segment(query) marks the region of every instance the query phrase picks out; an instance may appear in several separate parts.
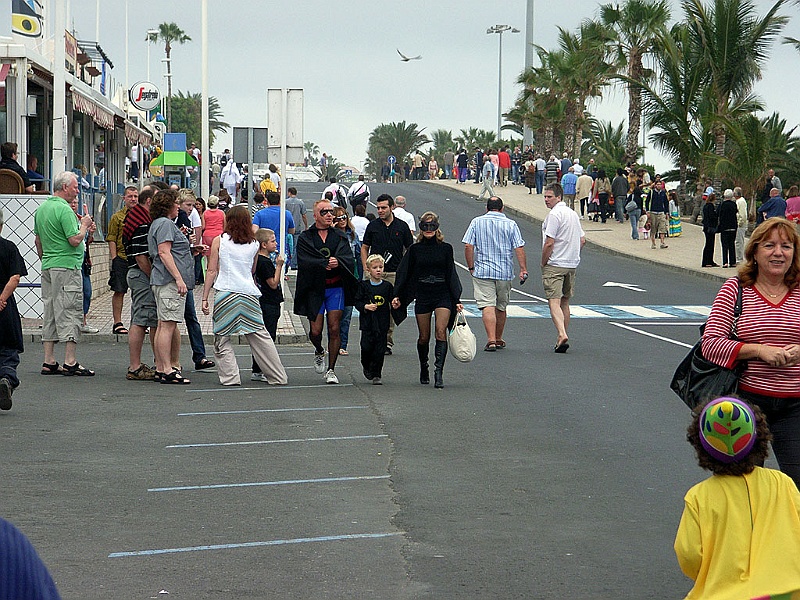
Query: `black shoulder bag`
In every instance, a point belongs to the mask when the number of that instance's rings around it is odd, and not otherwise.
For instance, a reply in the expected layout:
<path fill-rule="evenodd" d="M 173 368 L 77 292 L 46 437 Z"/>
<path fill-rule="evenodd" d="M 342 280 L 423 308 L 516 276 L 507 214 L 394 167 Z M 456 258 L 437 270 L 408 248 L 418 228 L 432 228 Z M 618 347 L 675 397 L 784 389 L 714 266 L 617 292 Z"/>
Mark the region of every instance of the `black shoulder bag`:
<path fill-rule="evenodd" d="M 746 366 L 745 362 L 741 361 L 732 369 L 719 366 L 705 359 L 702 354 L 702 340 L 700 340 L 692 348 L 678 366 L 672 378 L 670 387 L 691 410 L 708 399 L 732 394 L 737 391 L 739 379 Z M 729 339 L 738 340 L 737 329 L 738 320 L 742 312 L 742 300 L 743 292 L 740 280 L 733 314 L 734 318 Z M 705 324 L 700 329 L 702 334 Z"/>

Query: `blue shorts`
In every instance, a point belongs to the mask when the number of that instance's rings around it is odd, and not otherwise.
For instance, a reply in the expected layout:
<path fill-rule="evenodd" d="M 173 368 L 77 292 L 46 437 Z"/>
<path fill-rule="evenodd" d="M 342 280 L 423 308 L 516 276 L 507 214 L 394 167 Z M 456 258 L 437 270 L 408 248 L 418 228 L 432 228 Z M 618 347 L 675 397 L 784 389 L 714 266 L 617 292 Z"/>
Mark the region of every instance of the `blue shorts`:
<path fill-rule="evenodd" d="M 327 311 L 328 312 L 336 310 L 343 311 L 345 306 L 344 290 L 340 287 L 330 288 L 325 290 L 324 300 L 318 314 L 323 314 Z"/>

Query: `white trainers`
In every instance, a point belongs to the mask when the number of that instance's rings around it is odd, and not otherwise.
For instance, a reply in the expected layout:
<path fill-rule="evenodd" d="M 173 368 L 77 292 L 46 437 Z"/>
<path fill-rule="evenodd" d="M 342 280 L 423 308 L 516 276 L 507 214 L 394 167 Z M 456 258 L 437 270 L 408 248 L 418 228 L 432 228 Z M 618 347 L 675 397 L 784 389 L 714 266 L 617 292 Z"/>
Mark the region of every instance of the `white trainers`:
<path fill-rule="evenodd" d="M 337 384 L 340 382 L 339 381 L 333 369 L 328 369 L 325 375 L 325 380 L 326 384 Z"/>
<path fill-rule="evenodd" d="M 250 377 L 251 381 L 255 381 L 268 383 L 268 380 L 266 376 L 262 373 L 252 373 Z"/>
<path fill-rule="evenodd" d="M 324 374 L 326 369 L 324 364 L 325 352 L 321 353 L 322 354 L 315 353 L 314 358 L 314 369 L 317 374 Z"/>
<path fill-rule="evenodd" d="M 99 333 L 99 328 L 87 324 L 83 324 L 79 326 L 79 330 L 83 333 L 88 334 L 94 334 Z"/>

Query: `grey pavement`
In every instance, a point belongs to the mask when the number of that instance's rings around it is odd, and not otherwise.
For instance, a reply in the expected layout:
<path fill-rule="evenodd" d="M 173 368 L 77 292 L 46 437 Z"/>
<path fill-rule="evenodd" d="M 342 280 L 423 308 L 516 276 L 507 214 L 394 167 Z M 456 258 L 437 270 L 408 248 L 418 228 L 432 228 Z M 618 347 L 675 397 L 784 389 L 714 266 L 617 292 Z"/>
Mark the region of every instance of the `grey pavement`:
<path fill-rule="evenodd" d="M 607 223 L 597 223 L 587 220 L 581 221 L 586 237 L 587 242 L 606 251 L 623 255 L 638 260 L 654 263 L 679 271 L 691 271 L 697 275 L 717 280 L 723 280 L 735 275 L 736 270 L 732 268 L 701 268 L 702 251 L 705 241 L 701 226 L 692 224 L 686 218 L 682 218 L 682 232 L 680 236 L 667 239 L 668 249 L 651 249 L 651 242 L 647 240 L 634 241 L 631 237 L 631 228 L 629 223 L 620 224 L 610 218 Z M 494 190 L 496 196 L 502 198 L 507 213 L 517 217 L 525 218 L 541 223 L 549 212 L 544 202 L 543 196 L 535 193 L 530 194 L 524 185 L 509 185 L 504 187 L 496 186 Z M 463 184 L 457 184 L 453 179 L 425 182 L 430 184 L 449 188 L 471 195 L 476 198 L 481 188 L 470 180 Z M 721 247 L 718 243 L 715 253 L 718 259 L 721 254 Z"/>

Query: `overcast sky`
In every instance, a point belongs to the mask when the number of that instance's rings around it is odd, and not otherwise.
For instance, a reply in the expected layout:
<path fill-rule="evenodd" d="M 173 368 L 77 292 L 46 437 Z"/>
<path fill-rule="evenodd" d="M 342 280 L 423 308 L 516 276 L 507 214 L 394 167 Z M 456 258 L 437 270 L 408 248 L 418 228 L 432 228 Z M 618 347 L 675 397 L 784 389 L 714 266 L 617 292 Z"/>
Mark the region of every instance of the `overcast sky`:
<path fill-rule="evenodd" d="M 372 0 L 269 2 L 262 0 L 209 0 L 209 93 L 218 98 L 226 121 L 236 127 L 266 127 L 266 89 L 284 87 L 305 89 L 304 138 L 356 168 L 365 157 L 368 135 L 378 124 L 398 121 L 415 122 L 428 132 L 441 128 L 457 131 L 472 126 L 494 131 L 497 122 L 498 36 L 485 34 L 488 27 L 505 23 L 521 30 L 520 34 L 503 34 L 503 108 L 511 107 L 520 90 L 515 80 L 524 67 L 525 0 L 463 0 L 448 2 L 409 0 L 398 4 Z M 137 0 L 129 2 L 129 84 L 147 77 L 146 31 L 163 22 L 176 22 L 193 40 L 174 47 L 172 54 L 173 90 L 200 92 L 201 58 L 200 0 Z M 765 100 L 768 112 L 778 111 L 792 126 L 800 123 L 800 106 L 788 82 L 796 78 L 800 62 L 800 53 L 787 45 L 776 45 L 757 92 Z M 535 9 L 534 42 L 551 50 L 557 46 L 557 25 L 573 31 L 584 18 L 597 16 L 597 1 L 544 2 L 538 1 Z M 125 3 L 119 0 L 101 0 L 99 42 L 114 64 L 114 77 L 125 83 Z M 71 0 L 72 21 L 82 40 L 94 38 L 97 0 Z M 597 117 L 619 123 L 626 118 L 627 99 L 622 91 L 608 88 L 603 100 L 589 108 Z M 153 45 L 150 52 L 151 80 L 166 91 L 162 74 L 163 44 Z M 790 6 L 784 11 L 795 16 L 784 33 L 800 39 L 800 10 Z M 662 171 L 670 165 L 651 150 L 645 157 Z M 231 144 L 231 133 L 219 137 L 212 150 L 219 151 Z M 422 54 L 423 60 L 402 63 L 395 49 L 409 56 Z M 773 2 L 754 0 L 762 15 Z M 679 2 L 673 1 L 673 20 L 681 16 Z"/>

